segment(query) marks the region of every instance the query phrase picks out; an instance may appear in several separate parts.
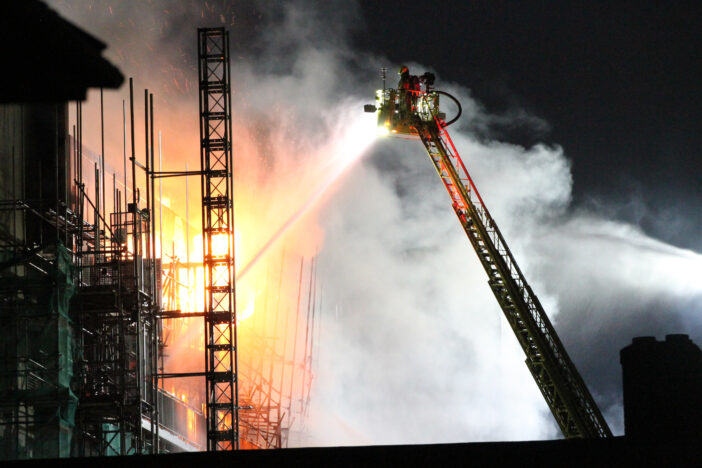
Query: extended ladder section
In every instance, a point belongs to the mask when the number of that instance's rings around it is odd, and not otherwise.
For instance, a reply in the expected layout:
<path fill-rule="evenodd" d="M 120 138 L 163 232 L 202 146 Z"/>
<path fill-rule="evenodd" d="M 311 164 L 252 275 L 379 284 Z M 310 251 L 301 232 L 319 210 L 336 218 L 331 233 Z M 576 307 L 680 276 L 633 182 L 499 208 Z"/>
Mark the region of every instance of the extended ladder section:
<path fill-rule="evenodd" d="M 541 304 L 525 279 L 496 224 L 484 203 L 440 119 L 426 119 L 414 114 L 413 124 L 452 200 L 452 205 L 489 278 L 488 282 L 519 342 L 526 355 L 526 363 L 561 429 L 566 438 L 592 438 L 613 436 L 608 426 L 581 377 L 566 352 Z"/>

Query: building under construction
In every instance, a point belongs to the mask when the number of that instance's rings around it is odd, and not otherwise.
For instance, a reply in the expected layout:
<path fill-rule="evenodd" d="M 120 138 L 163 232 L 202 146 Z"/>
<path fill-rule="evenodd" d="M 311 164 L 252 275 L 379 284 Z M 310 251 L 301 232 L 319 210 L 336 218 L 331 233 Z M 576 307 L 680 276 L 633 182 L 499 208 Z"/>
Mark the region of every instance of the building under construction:
<path fill-rule="evenodd" d="M 308 296 L 306 315 L 299 299 L 294 332 L 288 333 L 279 307 L 271 303 L 248 333 L 237 337 L 233 228 L 232 151 L 228 37 L 223 29 L 198 30 L 201 137 L 200 170 L 162 173 L 154 130 L 154 95 L 145 90 L 136 97 L 132 80 L 124 100 L 123 129 L 104 129 L 101 90 L 121 87 L 125 77 L 100 55 L 105 45 L 57 16 L 40 2 L 31 1 L 10 10 L 15 29 L 36 21 L 43 25 L 33 40 L 14 51 L 17 62 L 35 54 L 27 76 L 0 91 L 0 418 L 0 459 L 12 459 L 143 454 L 245 448 L 278 448 L 286 446 L 294 414 L 304 413 L 311 383 L 311 342 L 296 343 L 309 330 L 315 299 L 314 259 L 290 260 L 299 267 L 299 296 Z M 185 177 L 201 183 L 203 258 L 197 263 L 163 246 L 164 209 L 156 192 L 161 177 Z M 100 88 L 101 148 L 88 148 L 83 143 L 83 101 L 89 88 Z M 185 371 L 170 366 L 169 356 L 184 338 L 186 328 L 194 330 L 203 368 Z M 123 158 L 105 159 L 104 134 L 114 130 L 124 134 Z M 184 307 L 177 290 L 194 291 L 190 278 L 198 280 L 205 304 Z M 55 71 L 49 85 L 32 68 L 48 65 Z M 289 258 L 281 258 L 281 274 L 268 280 L 280 283 Z M 190 225 L 187 215 L 169 209 L 165 216 L 178 217 Z M 135 148 L 135 132 L 143 132 L 144 148 Z M 137 129 L 135 114 L 144 118 Z M 223 250 L 216 238 L 226 237 Z"/>
<path fill-rule="evenodd" d="M 100 56 L 105 45 L 66 22 L 37 1 L 15 8 L 16 24 L 39 18 L 44 26 L 36 41 L 53 44 L 50 49 L 29 44 L 12 59 L 32 56 L 36 63 L 51 63 L 56 75 L 50 86 L 41 86 L 39 70 L 29 70 L 31 79 L 18 81 L 0 92 L 0 450 L 3 459 L 52 458 L 280 448 L 287 447 L 294 421 L 304 418 L 310 400 L 318 308 L 316 259 L 280 257 L 279 271 L 266 274 L 265 283 L 278 289 L 276 300 L 266 301 L 243 334 L 237 306 L 233 173 L 236 169 L 232 130 L 228 32 L 222 28 L 200 28 L 197 32 L 200 143 L 199 168 L 162 171 L 156 99 L 147 89 L 137 93 L 131 77 L 123 103 L 123 155 L 105 160 L 104 135 L 103 119 L 102 90 L 118 88 L 126 81 L 120 72 Z M 535 460 L 547 452 L 568 455 L 587 453 L 588 460 L 598 464 L 612 456 L 625 460 L 645 444 L 650 455 L 663 436 L 683 441 L 683 454 L 688 454 L 700 436 L 701 351 L 684 335 L 670 335 L 664 343 L 639 338 L 623 351 L 627 439 L 614 437 L 486 207 L 445 128 L 452 123 L 438 108 L 439 94 L 456 99 L 433 88 L 433 74 L 412 77 L 404 66 L 399 89 L 381 89 L 367 111 L 377 113 L 380 130 L 420 139 L 451 198 L 452 206 L 489 279 L 489 285 L 527 357 L 526 363 L 562 431 L 570 445 L 464 446 L 440 449 L 364 448 L 342 455 L 341 451 L 297 452 L 300 456 L 332 463 L 367 464 L 380 458 L 403 462 L 454 460 L 458 455 L 485 462 L 497 453 L 517 461 L 525 452 Z M 164 219 L 191 227 L 191 216 L 163 206 L 159 183 L 164 178 L 183 178 L 200 184 L 201 219 L 192 229 L 201 233 L 203 255 L 198 259 L 164 244 Z M 83 104 L 88 88 L 100 88 L 101 149 L 83 145 Z M 293 310 L 280 305 L 281 289 L 285 278 L 295 277 L 296 304 Z M 664 386 L 673 379 L 678 387 L 691 382 L 673 410 L 658 411 L 658 405 L 677 390 Z M 654 363 L 657 375 L 673 369 L 670 378 L 657 383 L 643 362 Z M 196 369 L 181 366 L 184 354 L 198 355 Z M 278 463 L 279 452 L 259 460 Z M 75 75 L 75 66 L 92 65 Z M 137 149 L 137 133 L 145 144 Z M 34 49 L 48 56 L 33 57 Z"/>

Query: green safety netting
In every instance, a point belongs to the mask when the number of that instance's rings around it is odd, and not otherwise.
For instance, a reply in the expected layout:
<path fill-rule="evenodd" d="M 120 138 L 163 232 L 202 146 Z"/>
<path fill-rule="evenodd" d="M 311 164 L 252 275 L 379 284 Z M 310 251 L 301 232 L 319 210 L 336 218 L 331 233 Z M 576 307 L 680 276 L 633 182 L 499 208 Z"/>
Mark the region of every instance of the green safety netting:
<path fill-rule="evenodd" d="M 75 279 L 75 267 L 72 262 L 71 253 L 59 242 L 56 247 L 56 259 L 48 276 L 31 280 L 23 275 L 17 279 L 18 290 L 26 305 L 17 317 L 24 325 L 11 326 L 0 332 L 15 335 L 6 337 L 14 343 L 8 351 L 16 358 L 16 378 L 4 382 L 11 385 L 10 393 L 3 392 L 7 402 L 15 402 L 20 420 L 28 418 L 34 421 L 25 428 L 14 432 L 22 436 L 1 442 L 0 446 L 9 449 L 11 458 L 50 458 L 70 456 L 75 416 L 78 405 L 78 398 L 71 389 L 74 376 L 74 361 L 79 358 L 80 348 L 76 343 L 74 323 L 69 313 L 69 303 L 76 290 Z M 33 293 L 23 290 L 30 281 L 34 281 Z"/>
<path fill-rule="evenodd" d="M 45 432 L 45 437 L 38 440 L 34 456 L 67 457 L 71 455 L 71 445 L 76 412 L 78 405 L 78 398 L 71 389 L 74 375 L 74 360 L 79 357 L 80 349 L 76 344 L 73 320 L 69 314 L 69 304 L 76 290 L 75 279 L 75 269 L 70 252 L 59 242 L 56 247 L 56 256 L 51 281 L 51 290 L 47 306 L 50 313 L 50 317 L 43 332 L 41 342 L 37 343 L 41 351 L 46 354 L 56 367 L 56 382 L 53 388 L 41 389 L 55 398 L 53 407 L 47 410 L 46 423 L 38 432 Z"/>
<path fill-rule="evenodd" d="M 50 303 L 50 310 L 57 318 L 57 329 L 58 375 L 57 380 L 59 396 L 63 399 L 57 411 L 57 417 L 59 425 L 58 452 L 59 457 L 70 457 L 71 440 L 79 398 L 71 391 L 71 384 L 73 380 L 74 359 L 80 352 L 80 347 L 76 345 L 73 323 L 69 315 L 69 303 L 76 290 L 75 281 L 75 267 L 72 262 L 71 254 L 62 244 L 58 242 L 55 265 L 54 282 Z"/>

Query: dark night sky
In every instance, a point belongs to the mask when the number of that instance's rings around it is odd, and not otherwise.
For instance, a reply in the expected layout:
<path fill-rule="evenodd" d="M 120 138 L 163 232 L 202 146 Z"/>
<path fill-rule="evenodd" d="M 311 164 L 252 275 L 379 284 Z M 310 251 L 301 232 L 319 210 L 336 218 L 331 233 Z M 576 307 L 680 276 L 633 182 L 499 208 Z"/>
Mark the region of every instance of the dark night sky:
<path fill-rule="evenodd" d="M 702 216 L 697 208 L 702 202 L 701 170 L 702 136 L 702 6 L 693 2 L 515 2 L 493 1 L 453 2 L 381 2 L 361 1 L 365 24 L 355 37 L 359 45 L 398 62 L 413 61 L 434 67 L 441 78 L 467 86 L 489 111 L 498 113 L 521 107 L 551 124 L 547 132 L 521 128 L 493 128 L 493 135 L 502 140 L 529 145 L 539 142 L 560 144 L 573 164 L 575 204 L 608 211 L 604 214 L 641 225 L 647 233 L 676 245 L 702 251 L 702 240 L 699 236 Z"/>

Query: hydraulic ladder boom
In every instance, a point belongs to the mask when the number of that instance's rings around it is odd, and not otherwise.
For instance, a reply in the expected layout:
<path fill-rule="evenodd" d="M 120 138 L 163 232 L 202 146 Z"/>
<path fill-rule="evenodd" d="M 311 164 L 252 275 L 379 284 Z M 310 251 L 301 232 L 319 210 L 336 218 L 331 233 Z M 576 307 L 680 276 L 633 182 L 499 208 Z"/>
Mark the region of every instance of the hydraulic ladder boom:
<path fill-rule="evenodd" d="M 563 433 L 566 438 L 588 438 L 611 437 L 612 433 L 579 373 L 572 362 L 539 301 L 524 277 L 496 224 L 484 203 L 447 132 L 443 114 L 439 113 L 437 92 L 428 87 L 427 91 L 414 91 L 414 104 L 403 106 L 406 96 L 388 88 L 378 93 L 379 113 L 379 125 L 393 132 L 419 136 L 452 200 L 452 206 L 488 277 L 488 283 L 526 355 L 526 363 Z M 366 111 L 375 110 L 374 106 L 367 106 Z"/>
<path fill-rule="evenodd" d="M 566 438 L 577 437 L 610 437 L 612 434 L 581 377 L 565 350 L 542 306 L 524 277 L 497 226 L 486 207 L 451 140 L 449 135 L 439 122 L 420 122 L 418 128 L 420 138 L 452 200 L 454 210 L 489 278 L 488 282 L 520 344 L 526 355 L 526 363 Z"/>

